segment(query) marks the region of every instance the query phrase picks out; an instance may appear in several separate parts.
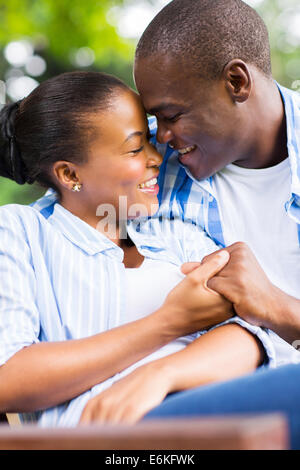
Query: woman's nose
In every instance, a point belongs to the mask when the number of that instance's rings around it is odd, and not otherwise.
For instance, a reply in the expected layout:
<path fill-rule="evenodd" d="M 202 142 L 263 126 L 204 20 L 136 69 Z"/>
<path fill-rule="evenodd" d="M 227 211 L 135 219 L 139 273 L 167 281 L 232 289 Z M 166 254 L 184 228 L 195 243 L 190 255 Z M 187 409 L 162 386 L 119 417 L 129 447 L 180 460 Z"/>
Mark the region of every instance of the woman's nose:
<path fill-rule="evenodd" d="M 155 166 L 160 166 L 163 160 L 163 158 L 153 145 L 149 144 L 147 155 L 147 165 L 148 167 Z"/>
<path fill-rule="evenodd" d="M 157 141 L 161 144 L 165 144 L 171 141 L 173 136 L 171 131 L 166 127 L 162 124 L 158 122 L 157 135 Z"/>

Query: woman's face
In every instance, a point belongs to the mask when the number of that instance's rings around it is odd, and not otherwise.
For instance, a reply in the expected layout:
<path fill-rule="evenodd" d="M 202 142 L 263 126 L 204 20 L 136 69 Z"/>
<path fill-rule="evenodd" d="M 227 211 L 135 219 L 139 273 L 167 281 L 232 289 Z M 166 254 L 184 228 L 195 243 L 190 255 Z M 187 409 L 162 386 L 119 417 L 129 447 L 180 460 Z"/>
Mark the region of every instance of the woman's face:
<path fill-rule="evenodd" d="M 76 166 L 79 181 L 82 185 L 81 193 L 74 193 L 74 197 L 80 198 L 87 208 L 96 208 L 100 216 L 107 204 L 112 205 L 116 211 L 116 219 L 130 219 L 141 215 L 150 216 L 158 210 L 158 202 L 157 195 L 159 190 L 157 179 L 162 158 L 148 140 L 148 125 L 146 115 L 139 96 L 131 90 L 120 90 L 113 99 L 112 105 L 107 110 L 91 117 L 91 129 L 97 129 L 89 148 L 87 162 Z"/>

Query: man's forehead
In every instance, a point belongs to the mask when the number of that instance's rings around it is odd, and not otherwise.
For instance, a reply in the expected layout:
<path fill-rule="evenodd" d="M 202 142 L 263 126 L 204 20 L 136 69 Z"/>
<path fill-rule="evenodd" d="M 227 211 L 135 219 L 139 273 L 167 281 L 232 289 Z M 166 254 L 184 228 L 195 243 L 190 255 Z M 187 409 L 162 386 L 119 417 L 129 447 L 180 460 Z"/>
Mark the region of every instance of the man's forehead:
<path fill-rule="evenodd" d="M 135 65 L 135 79 L 137 88 L 142 98 L 145 108 L 157 108 L 164 109 L 177 106 L 182 106 L 199 92 L 199 79 L 189 71 L 180 67 L 176 61 L 167 60 L 162 58 L 155 60 L 155 57 L 139 59 Z"/>
<path fill-rule="evenodd" d="M 152 56 L 137 60 L 135 63 L 134 73 L 137 85 L 142 86 L 144 88 L 153 87 L 158 83 L 160 87 L 177 87 L 178 81 L 183 79 L 185 81 L 190 80 L 190 73 L 185 73 L 182 66 L 181 68 L 177 61 L 171 58 L 171 59 L 166 56 L 157 56 Z"/>

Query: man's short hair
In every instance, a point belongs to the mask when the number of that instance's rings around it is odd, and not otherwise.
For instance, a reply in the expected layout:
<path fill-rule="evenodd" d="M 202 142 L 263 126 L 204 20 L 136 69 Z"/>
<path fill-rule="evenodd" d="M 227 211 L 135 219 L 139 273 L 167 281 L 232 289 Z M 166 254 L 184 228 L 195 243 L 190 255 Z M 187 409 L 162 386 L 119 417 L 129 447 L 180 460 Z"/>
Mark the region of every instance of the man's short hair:
<path fill-rule="evenodd" d="M 219 77 L 227 63 L 234 59 L 240 59 L 245 62 L 253 65 L 267 76 L 271 77 L 271 66 L 269 36 L 265 23 L 255 10 L 240 0 L 173 0 L 156 16 L 146 29 L 137 45 L 136 54 L 136 60 L 156 55 L 174 57 L 181 65 L 189 67 L 186 73 L 194 73 L 206 79 L 215 79 Z"/>

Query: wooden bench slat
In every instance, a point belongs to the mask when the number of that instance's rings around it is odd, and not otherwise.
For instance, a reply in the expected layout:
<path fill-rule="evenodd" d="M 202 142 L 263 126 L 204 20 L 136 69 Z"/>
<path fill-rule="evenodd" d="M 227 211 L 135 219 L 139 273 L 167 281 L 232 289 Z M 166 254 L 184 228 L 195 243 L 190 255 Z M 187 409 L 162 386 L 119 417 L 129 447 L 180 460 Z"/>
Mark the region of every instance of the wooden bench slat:
<path fill-rule="evenodd" d="M 261 415 L 259 416 L 189 419 L 171 419 L 142 421 L 135 425 L 105 425 L 81 426 L 74 428 L 51 428 L 45 429 L 30 425 L 13 428 L 4 425 L 0 426 L 0 450 L 32 449 L 71 450 L 77 449 L 84 450 L 149 450 L 193 450 L 197 449 L 216 450 L 228 449 L 243 450 L 283 450 L 289 448 L 287 425 L 285 418 L 280 415 Z"/>

